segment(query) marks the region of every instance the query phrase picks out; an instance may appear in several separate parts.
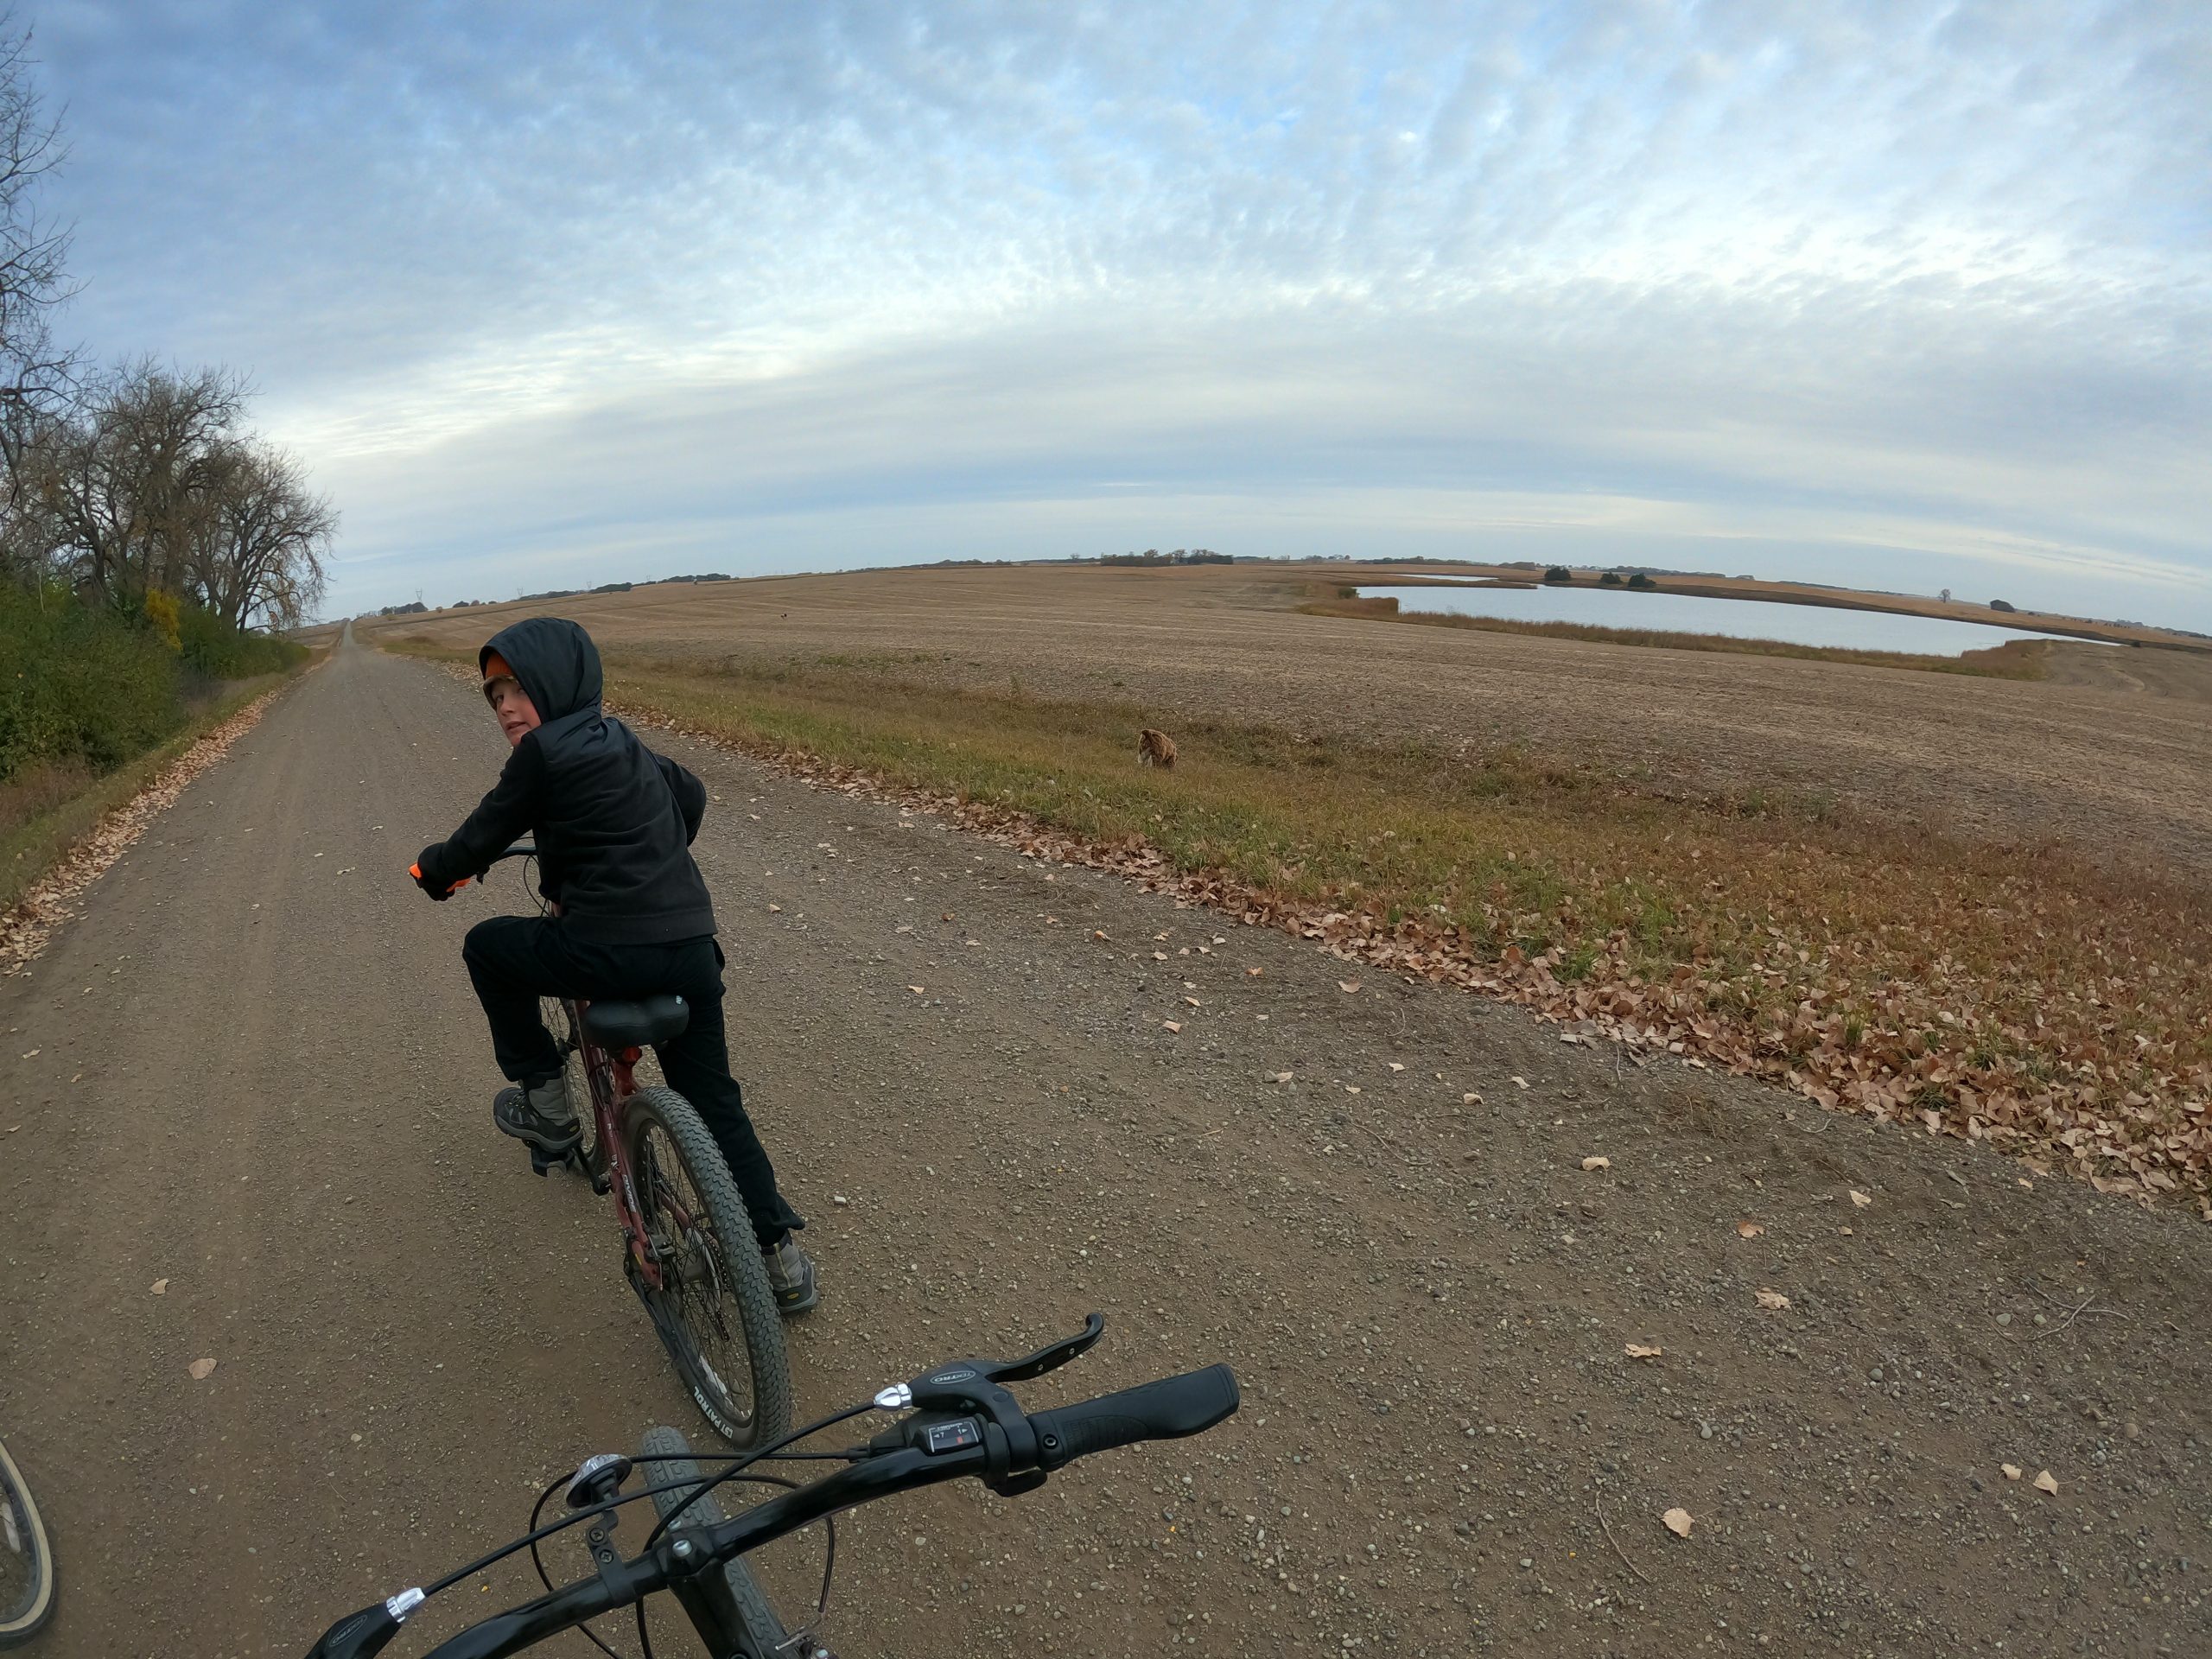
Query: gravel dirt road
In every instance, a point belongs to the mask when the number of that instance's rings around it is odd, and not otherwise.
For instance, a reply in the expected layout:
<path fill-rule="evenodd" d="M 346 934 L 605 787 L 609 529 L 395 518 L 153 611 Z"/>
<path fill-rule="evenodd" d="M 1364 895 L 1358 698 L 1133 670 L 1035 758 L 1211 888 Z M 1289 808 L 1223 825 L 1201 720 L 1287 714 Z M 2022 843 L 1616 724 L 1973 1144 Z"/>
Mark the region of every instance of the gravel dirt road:
<path fill-rule="evenodd" d="M 842 1532 L 829 1638 L 846 1659 L 877 1655 L 2033 1654 L 2200 1655 L 2212 1650 L 2212 1230 L 2172 1210 L 2152 1214 L 1959 1144 L 1872 1128 L 1669 1061 L 1639 1070 L 1504 1007 L 1351 969 L 1284 935 L 1217 925 L 1208 914 L 670 739 L 716 796 L 698 847 L 725 930 L 739 1069 L 823 1266 L 825 1306 L 791 1332 L 801 1410 L 828 1408 L 948 1355 L 1018 1351 L 1103 1310 L 1109 1335 L 1094 1357 L 1029 1390 L 1040 1405 L 1224 1358 L 1244 1382 L 1243 1413 L 1205 1440 L 1106 1455 L 1012 1503 L 950 1489 L 858 1515 Z M 519 1530 L 536 1487 L 589 1451 L 630 1446 L 656 1421 L 702 1433 L 620 1280 L 610 1220 L 581 1182 L 539 1179 L 487 1121 L 494 1077 L 457 953 L 469 922 L 523 900 L 512 877 L 434 907 L 403 870 L 488 784 L 502 749 L 477 699 L 439 671 L 347 645 L 290 692 L 123 858 L 27 976 L 0 982 L 0 1430 L 41 1486 L 63 1560 L 54 1656 L 298 1654 L 337 1613 L 439 1573 Z M 396 1654 L 524 1593 L 526 1568 L 434 1602 Z"/>

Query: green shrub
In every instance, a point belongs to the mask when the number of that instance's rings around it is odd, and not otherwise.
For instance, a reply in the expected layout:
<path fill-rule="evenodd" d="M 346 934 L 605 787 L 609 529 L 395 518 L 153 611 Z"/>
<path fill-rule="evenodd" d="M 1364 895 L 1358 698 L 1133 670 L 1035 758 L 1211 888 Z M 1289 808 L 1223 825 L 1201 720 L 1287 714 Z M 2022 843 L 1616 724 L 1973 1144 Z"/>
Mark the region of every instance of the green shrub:
<path fill-rule="evenodd" d="M 104 773 L 161 741 L 181 722 L 177 658 L 157 632 L 143 622 L 85 606 L 63 589 L 34 593 L 0 582 L 0 780 L 36 766 L 79 765 Z"/>
<path fill-rule="evenodd" d="M 305 646 L 259 632 L 236 628 L 216 613 L 188 606 L 179 619 L 178 628 L 183 660 L 196 674 L 211 680 L 242 679 L 284 670 L 303 660 L 308 654 Z"/>
<path fill-rule="evenodd" d="M 297 643 L 232 626 L 219 616 L 156 594 L 135 613 L 86 605 L 60 587 L 36 592 L 0 582 L 0 783 L 49 768 L 105 774 L 156 746 L 182 726 L 189 700 L 210 691 L 213 682 L 251 678 L 293 667 L 308 654 Z"/>

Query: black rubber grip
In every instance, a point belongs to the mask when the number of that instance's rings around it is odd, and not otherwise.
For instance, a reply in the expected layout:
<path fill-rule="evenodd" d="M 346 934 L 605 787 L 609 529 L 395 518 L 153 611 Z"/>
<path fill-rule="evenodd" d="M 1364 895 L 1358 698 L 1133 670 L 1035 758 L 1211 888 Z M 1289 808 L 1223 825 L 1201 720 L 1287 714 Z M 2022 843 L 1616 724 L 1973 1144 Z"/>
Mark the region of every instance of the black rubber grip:
<path fill-rule="evenodd" d="M 1149 1440 L 1186 1437 L 1215 1427 L 1235 1412 L 1241 1398 L 1234 1375 L 1225 1364 L 1217 1363 L 1202 1370 L 1164 1379 L 1086 1402 L 1032 1414 L 1030 1422 L 1038 1437 L 1040 1467 L 1054 1471 L 1077 1458 Z"/>

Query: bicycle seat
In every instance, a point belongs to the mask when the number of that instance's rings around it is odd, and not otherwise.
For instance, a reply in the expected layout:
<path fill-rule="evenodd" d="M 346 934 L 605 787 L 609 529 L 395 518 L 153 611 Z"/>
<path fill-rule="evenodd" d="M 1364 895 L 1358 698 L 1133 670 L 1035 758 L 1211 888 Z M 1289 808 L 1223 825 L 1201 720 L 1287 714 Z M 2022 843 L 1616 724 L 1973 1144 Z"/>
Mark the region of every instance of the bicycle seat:
<path fill-rule="evenodd" d="M 674 994 L 662 994 L 635 1000 L 591 1001 L 582 1016 L 585 1033 L 592 1041 L 609 1049 L 657 1047 L 682 1033 L 688 1025 L 689 1007 L 683 998 Z"/>

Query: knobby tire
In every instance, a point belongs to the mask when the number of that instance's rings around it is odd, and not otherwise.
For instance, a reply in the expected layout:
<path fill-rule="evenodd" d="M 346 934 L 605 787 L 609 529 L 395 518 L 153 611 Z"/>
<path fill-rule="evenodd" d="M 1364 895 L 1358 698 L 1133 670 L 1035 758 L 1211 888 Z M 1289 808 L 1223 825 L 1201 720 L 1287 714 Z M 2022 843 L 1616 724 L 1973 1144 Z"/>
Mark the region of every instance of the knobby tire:
<path fill-rule="evenodd" d="M 735 1641 L 737 1659 L 791 1659 L 784 1650 L 790 1635 L 764 1595 L 742 1557 L 732 1559 L 720 1569 L 735 1615 L 734 1629 L 700 1632 L 706 1641 Z M 673 1428 L 658 1427 L 649 1430 L 643 1440 L 643 1471 L 647 1485 L 705 1479 L 683 1436 Z M 674 1524 L 682 1527 L 703 1527 L 720 1522 L 724 1516 L 713 1493 L 706 1493 L 686 1503 L 690 1490 L 654 1492 L 652 1502 L 664 1521 L 682 1510 Z"/>
<path fill-rule="evenodd" d="M 28 1642 L 45 1624 L 53 1611 L 54 1595 L 54 1559 L 44 1524 L 27 1484 L 3 1443 L 0 1443 L 0 1648 L 11 1648 Z"/>
<path fill-rule="evenodd" d="M 624 1130 L 640 1205 L 650 1231 L 665 1232 L 659 1195 L 654 1191 L 653 1140 L 673 1147 L 687 1185 L 702 1205 L 721 1294 L 711 1307 L 698 1296 L 666 1295 L 664 1306 L 688 1351 L 674 1354 L 697 1403 L 716 1433 L 741 1452 L 781 1436 L 790 1428 L 792 1392 L 782 1323 L 747 1209 L 711 1134 L 691 1103 L 665 1086 L 640 1089 L 626 1105 Z M 749 1420 L 741 1420 L 718 1400 L 708 1379 L 723 1370 L 706 1362 L 702 1349 L 727 1340 L 734 1332 L 742 1350 L 753 1403 Z M 700 1319 L 710 1322 L 708 1330 L 693 1329 Z"/>

